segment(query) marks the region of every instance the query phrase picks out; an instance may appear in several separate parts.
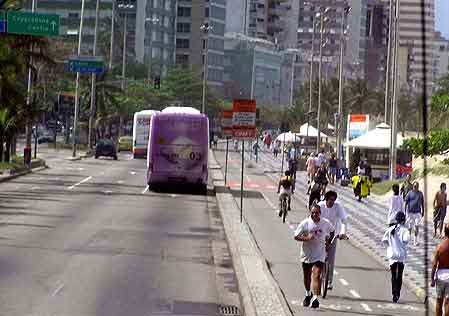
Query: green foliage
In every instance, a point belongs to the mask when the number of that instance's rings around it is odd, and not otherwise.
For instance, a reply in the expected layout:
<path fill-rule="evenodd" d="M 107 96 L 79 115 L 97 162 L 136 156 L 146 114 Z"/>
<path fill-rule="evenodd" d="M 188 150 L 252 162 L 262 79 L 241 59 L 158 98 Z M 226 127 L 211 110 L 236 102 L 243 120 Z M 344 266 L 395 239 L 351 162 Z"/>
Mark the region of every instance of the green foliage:
<path fill-rule="evenodd" d="M 402 149 L 410 150 L 415 157 L 423 157 L 426 155 L 431 156 L 440 154 L 449 149 L 449 129 L 442 129 L 440 130 L 433 130 L 427 138 L 427 153 L 424 152 L 425 140 L 422 138 L 411 138 L 403 141 Z"/>

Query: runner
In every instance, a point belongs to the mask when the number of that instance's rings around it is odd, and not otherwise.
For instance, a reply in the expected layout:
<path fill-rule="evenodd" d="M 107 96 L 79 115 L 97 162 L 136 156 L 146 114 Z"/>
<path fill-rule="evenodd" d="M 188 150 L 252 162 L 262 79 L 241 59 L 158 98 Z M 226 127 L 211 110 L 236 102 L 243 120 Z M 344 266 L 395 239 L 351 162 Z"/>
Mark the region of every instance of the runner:
<path fill-rule="evenodd" d="M 293 180 L 288 169 L 285 172 L 285 176 L 281 177 L 280 181 L 279 181 L 277 193 L 279 194 L 279 217 L 283 216 L 282 215 L 282 201 L 285 196 L 287 196 L 288 200 L 288 209 L 290 212 L 291 208 L 291 199 Z"/>
<path fill-rule="evenodd" d="M 306 168 L 308 176 L 308 189 L 307 194 L 309 194 L 314 180 L 314 176 L 316 171 L 316 161 L 315 154 L 312 152 L 306 162 Z"/>
<path fill-rule="evenodd" d="M 314 204 L 311 209 L 310 216 L 302 221 L 298 226 L 294 234 L 294 240 L 302 242 L 301 249 L 301 260 L 303 272 L 303 277 L 306 294 L 302 305 L 306 307 L 318 308 L 319 306 L 318 296 L 321 295 L 321 272 L 325 260 L 326 254 L 327 241 L 332 239 L 335 230 L 332 224 L 327 220 L 321 217 L 321 211 L 319 205 Z M 312 278 L 313 280 L 313 288 L 311 291 Z"/>
<path fill-rule="evenodd" d="M 436 292 L 437 296 L 436 301 L 436 309 L 435 316 L 442 316 L 443 307 L 444 305 L 444 315 L 449 315 L 449 224 L 444 225 L 444 233 L 445 237 L 436 248 L 434 256 L 432 265 L 431 280 L 431 286 L 434 287 L 436 286 Z"/>
<path fill-rule="evenodd" d="M 323 162 L 316 172 L 315 177 L 315 182 L 317 182 L 323 185 L 322 195 L 323 193 L 324 195 L 327 186 L 329 182 L 328 179 L 328 173 L 324 162 Z"/>
<path fill-rule="evenodd" d="M 333 289 L 333 277 L 335 261 L 336 257 L 337 241 L 339 239 L 348 239 L 346 232 L 347 218 L 347 214 L 344 208 L 337 201 L 337 193 L 331 190 L 325 193 L 324 200 L 318 203 L 321 210 L 321 217 L 328 220 L 335 228 L 335 232 L 338 238 L 336 238 L 329 248 L 328 254 L 329 266 L 329 282 L 328 289 L 331 290 Z"/>
<path fill-rule="evenodd" d="M 387 251 L 387 255 L 389 262 L 391 274 L 392 290 L 392 302 L 397 303 L 399 299 L 402 286 L 402 277 L 404 269 L 404 265 L 407 257 L 407 245 L 410 239 L 410 233 L 404 226 L 406 219 L 404 212 L 398 212 L 395 217 L 396 224 L 388 228 L 381 241 L 388 246 Z"/>
<path fill-rule="evenodd" d="M 325 189 L 323 184 L 312 182 L 311 189 L 309 197 L 309 201 L 308 208 L 310 210 L 312 205 L 321 201 L 321 192 Z"/>
<path fill-rule="evenodd" d="M 433 204 L 434 210 L 434 219 L 433 217 L 434 223 L 434 237 L 443 238 L 442 232 L 444 221 L 446 215 L 447 203 L 446 183 L 441 183 L 440 186 L 440 190 L 436 193 Z M 439 228 L 439 234 L 437 237 L 437 228 Z"/>
<path fill-rule="evenodd" d="M 407 175 L 404 182 L 402 183 L 400 191 L 404 201 L 408 193 L 409 192 L 413 189 L 413 185 L 411 181 L 411 176 L 412 175 L 408 174 Z"/>
<path fill-rule="evenodd" d="M 389 203 L 389 207 L 388 211 L 387 222 L 388 226 L 393 226 L 397 223 L 396 220 L 396 214 L 400 212 L 404 213 L 404 202 L 402 196 L 399 195 L 399 185 L 397 184 L 393 184 L 392 186 L 393 196 L 390 198 Z"/>

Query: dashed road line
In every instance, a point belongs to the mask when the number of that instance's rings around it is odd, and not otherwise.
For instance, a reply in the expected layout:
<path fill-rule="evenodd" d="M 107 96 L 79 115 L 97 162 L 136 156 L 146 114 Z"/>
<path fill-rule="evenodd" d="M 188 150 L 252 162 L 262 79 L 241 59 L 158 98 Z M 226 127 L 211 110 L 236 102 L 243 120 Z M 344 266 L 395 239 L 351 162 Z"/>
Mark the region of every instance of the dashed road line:
<path fill-rule="evenodd" d="M 68 187 L 69 190 L 71 190 L 75 188 L 75 187 L 88 181 L 93 178 L 91 177 L 93 176 L 90 176 L 73 185 Z"/>
<path fill-rule="evenodd" d="M 64 285 L 64 283 L 63 283 L 57 288 L 56 289 L 52 294 L 52 297 L 54 297 L 63 289 Z"/>
<path fill-rule="evenodd" d="M 362 303 L 360 304 L 363 309 L 367 312 L 371 312 L 373 311 L 366 303 Z"/>
<path fill-rule="evenodd" d="M 355 290 L 351 290 L 349 291 L 352 296 L 356 298 L 361 298 L 361 297 Z"/>
<path fill-rule="evenodd" d="M 349 284 L 345 279 L 341 278 L 339 280 L 342 285 L 346 286 L 350 285 Z"/>
<path fill-rule="evenodd" d="M 141 194 L 145 194 L 149 189 L 149 188 L 148 184 L 143 191 L 142 190 Z"/>

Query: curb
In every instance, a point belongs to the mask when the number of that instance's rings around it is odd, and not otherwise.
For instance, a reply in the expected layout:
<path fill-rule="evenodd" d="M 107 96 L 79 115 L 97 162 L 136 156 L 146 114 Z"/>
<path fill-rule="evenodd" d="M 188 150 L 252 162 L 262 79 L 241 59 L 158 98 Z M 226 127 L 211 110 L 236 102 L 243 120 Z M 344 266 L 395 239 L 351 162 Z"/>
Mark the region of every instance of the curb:
<path fill-rule="evenodd" d="M 1 177 L 0 178 L 0 183 L 9 181 L 10 180 L 26 175 L 30 173 L 40 171 L 48 168 L 48 166 L 44 164 L 43 166 L 39 166 L 31 169 L 19 172 L 9 176 Z"/>
<path fill-rule="evenodd" d="M 269 270 L 265 259 L 261 253 L 248 225 L 245 220 L 242 224 L 235 215 L 239 213 L 240 209 L 230 191 L 230 188 L 224 186 L 224 177 L 221 168 L 217 168 L 218 164 L 212 150 L 210 150 L 209 158 L 210 164 L 209 171 L 215 191 L 219 209 L 223 222 L 226 237 L 229 247 L 237 280 L 242 309 L 241 315 L 252 316 L 283 316 L 292 315 L 281 293 L 281 290 Z"/>

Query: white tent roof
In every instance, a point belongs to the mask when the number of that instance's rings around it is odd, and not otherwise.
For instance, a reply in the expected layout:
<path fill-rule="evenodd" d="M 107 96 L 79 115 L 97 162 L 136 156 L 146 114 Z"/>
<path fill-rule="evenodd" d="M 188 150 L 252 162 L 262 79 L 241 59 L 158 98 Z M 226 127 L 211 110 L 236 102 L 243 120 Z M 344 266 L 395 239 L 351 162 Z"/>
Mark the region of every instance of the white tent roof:
<path fill-rule="evenodd" d="M 361 148 L 378 149 L 386 149 L 390 148 L 391 140 L 390 142 L 391 132 L 390 126 L 384 123 L 380 123 L 382 124 L 377 125 L 375 129 L 369 131 L 363 135 L 351 140 L 351 141 L 345 143 L 345 146 Z M 403 137 L 401 135 L 397 135 L 397 147 L 401 146 L 403 141 Z"/>
<path fill-rule="evenodd" d="M 314 127 L 311 125 L 309 125 L 308 131 L 307 133 L 307 129 L 308 123 L 304 123 L 300 128 L 300 133 L 296 134 L 302 137 L 307 136 L 307 135 L 310 137 L 317 137 L 318 133 L 318 130 Z M 328 138 L 328 135 L 325 134 L 321 132 L 321 138 Z"/>
<path fill-rule="evenodd" d="M 289 132 L 283 133 L 277 136 L 276 141 L 284 142 L 291 142 L 300 141 L 300 137 L 298 133 L 296 133 L 292 133 L 290 130 Z M 296 138 L 295 135 L 295 134 L 296 134 Z"/>

